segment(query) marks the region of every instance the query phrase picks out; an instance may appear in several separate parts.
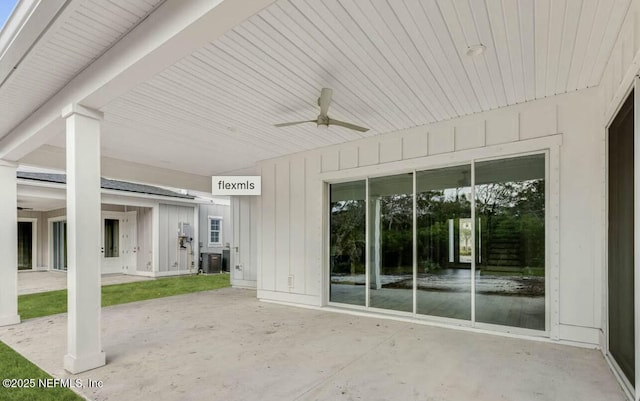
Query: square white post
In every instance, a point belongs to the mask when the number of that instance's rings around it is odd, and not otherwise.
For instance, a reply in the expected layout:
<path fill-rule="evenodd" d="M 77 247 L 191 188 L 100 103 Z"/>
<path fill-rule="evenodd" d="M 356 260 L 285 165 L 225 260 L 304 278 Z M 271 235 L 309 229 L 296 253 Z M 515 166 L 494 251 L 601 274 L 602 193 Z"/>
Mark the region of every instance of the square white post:
<path fill-rule="evenodd" d="M 16 164 L 0 160 L 0 326 L 10 325 L 20 323 L 20 318 L 18 314 L 17 287 L 17 198 Z"/>
<path fill-rule="evenodd" d="M 100 174 L 100 128 L 102 113 L 73 103 L 63 109 L 62 117 L 66 119 L 67 216 L 68 240 L 67 244 L 68 266 L 67 276 L 68 286 L 68 318 L 67 353 L 64 358 L 64 368 L 71 373 L 78 373 L 105 365 L 106 361 L 101 342 L 101 268 L 101 197 Z"/>

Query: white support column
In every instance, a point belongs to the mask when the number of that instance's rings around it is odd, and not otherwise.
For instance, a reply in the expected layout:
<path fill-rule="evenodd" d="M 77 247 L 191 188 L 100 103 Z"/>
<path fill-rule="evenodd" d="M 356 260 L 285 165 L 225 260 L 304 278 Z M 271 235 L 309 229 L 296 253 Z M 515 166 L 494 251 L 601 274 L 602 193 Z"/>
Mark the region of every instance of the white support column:
<path fill-rule="evenodd" d="M 62 118 L 66 119 L 67 216 L 68 294 L 68 318 L 67 353 L 64 358 L 64 369 L 75 374 L 105 365 L 105 354 L 102 349 L 101 338 L 101 252 L 101 200 L 100 177 L 100 128 L 102 113 L 76 104 L 72 104 L 62 109 Z"/>
<path fill-rule="evenodd" d="M 0 160 L 0 326 L 10 325 L 20 323 L 20 318 L 18 314 L 17 289 L 17 193 L 16 164 Z"/>

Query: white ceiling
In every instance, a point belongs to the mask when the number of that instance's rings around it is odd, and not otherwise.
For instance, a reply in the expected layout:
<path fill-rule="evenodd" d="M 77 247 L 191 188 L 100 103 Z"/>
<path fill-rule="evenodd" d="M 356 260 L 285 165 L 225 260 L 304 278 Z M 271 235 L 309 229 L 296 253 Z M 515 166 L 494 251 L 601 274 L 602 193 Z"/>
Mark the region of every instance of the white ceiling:
<path fill-rule="evenodd" d="M 88 66 L 137 25 L 164 0 L 73 0 L 63 9 L 59 18 L 53 22 L 47 32 L 33 47 L 20 63 L 15 71 L 0 88 L 0 137 L 7 133 L 63 87 L 74 77 Z"/>
<path fill-rule="evenodd" d="M 233 29 L 220 39 L 204 47 L 105 106 L 103 154 L 107 156 L 204 175 L 230 171 L 253 165 L 258 160 L 421 125 L 598 85 L 631 0 L 401 0 L 379 1 L 345 0 L 280 0 Z M 372 128 L 364 134 L 337 127 L 319 131 L 313 124 L 284 128 L 273 128 L 274 123 L 313 119 L 319 114 L 316 102 L 321 87 L 334 88 L 334 99 L 329 116 Z M 466 56 L 468 45 L 485 44 L 487 51 L 479 57 Z M 63 136 L 58 136 L 51 144 L 64 147 Z M 74 47 L 73 53 L 85 54 L 85 47 Z M 67 38 L 58 42 L 69 47 Z"/>

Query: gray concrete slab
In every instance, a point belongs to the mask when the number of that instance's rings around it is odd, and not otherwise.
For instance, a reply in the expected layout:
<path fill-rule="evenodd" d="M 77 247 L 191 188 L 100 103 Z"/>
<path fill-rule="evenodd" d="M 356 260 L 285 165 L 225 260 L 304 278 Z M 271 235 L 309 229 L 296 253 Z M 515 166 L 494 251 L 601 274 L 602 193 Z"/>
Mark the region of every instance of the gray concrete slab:
<path fill-rule="evenodd" d="M 428 401 L 488 400 L 539 401 L 543 400 L 624 401 L 625 396 L 599 351 L 422 325 L 265 303 L 256 300 L 254 291 L 229 288 L 102 308 L 103 342 L 108 362 L 106 366 L 75 376 L 70 376 L 61 368 L 66 341 L 66 314 L 34 319 L 12 327 L 0 328 L 0 339 L 56 377 L 73 377 L 104 381 L 104 387 L 80 390 L 91 400 L 155 400 L 415 400 Z"/>
<path fill-rule="evenodd" d="M 19 295 L 59 290 L 67 288 L 67 277 L 66 272 L 46 271 L 20 271 L 18 274 L 18 293 Z M 123 274 L 109 274 L 107 275 L 102 275 L 102 285 L 107 285 L 134 282 L 153 279 L 147 277 L 127 275 Z"/>

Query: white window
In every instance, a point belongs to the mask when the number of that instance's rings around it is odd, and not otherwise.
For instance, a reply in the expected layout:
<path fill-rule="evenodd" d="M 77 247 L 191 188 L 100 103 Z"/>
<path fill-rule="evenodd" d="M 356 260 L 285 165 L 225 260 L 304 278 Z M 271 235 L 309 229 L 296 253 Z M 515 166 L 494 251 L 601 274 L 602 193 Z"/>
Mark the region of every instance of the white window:
<path fill-rule="evenodd" d="M 215 216 L 208 216 L 209 240 L 209 246 L 217 246 L 222 245 L 222 218 Z"/>

